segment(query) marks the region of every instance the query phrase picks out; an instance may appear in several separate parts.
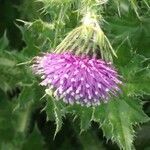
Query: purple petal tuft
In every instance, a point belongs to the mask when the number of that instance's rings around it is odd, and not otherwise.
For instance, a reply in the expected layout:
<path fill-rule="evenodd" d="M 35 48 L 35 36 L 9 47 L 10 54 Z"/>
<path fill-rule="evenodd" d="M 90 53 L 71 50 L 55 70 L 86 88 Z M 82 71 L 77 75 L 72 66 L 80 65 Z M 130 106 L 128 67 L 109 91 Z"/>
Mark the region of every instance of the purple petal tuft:
<path fill-rule="evenodd" d="M 118 75 L 119 76 L 117 72 L 111 64 L 99 59 L 93 58 L 88 57 L 90 56 L 77 56 L 71 53 L 55 54 L 51 53 L 47 53 L 40 57 L 36 57 L 35 62 L 32 66 L 33 70 L 35 74 L 41 75 L 41 79 L 43 80 L 41 83 L 42 86 L 47 86 L 48 88 L 53 90 L 55 96 L 59 99 L 63 99 L 64 102 L 72 104 L 75 103 L 88 106 L 94 105 L 98 105 L 102 102 L 107 102 L 111 96 L 117 96 L 118 91 L 120 91 L 118 84 L 121 84 L 121 82 L 118 78 Z"/>

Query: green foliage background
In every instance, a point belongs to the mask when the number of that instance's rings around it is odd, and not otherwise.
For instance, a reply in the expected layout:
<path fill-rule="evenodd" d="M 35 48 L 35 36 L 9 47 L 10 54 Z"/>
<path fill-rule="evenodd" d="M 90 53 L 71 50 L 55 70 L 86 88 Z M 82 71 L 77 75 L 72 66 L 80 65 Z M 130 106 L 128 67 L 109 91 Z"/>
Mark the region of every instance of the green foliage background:
<path fill-rule="evenodd" d="M 123 77 L 124 82 L 123 93 L 117 100 L 113 100 L 107 104 L 103 104 L 94 108 L 90 107 L 89 108 L 76 105 L 72 106 L 56 101 L 50 96 L 43 97 L 45 91 L 39 84 L 39 79 L 33 75 L 29 67 L 28 63 L 34 56 L 38 55 L 42 52 L 52 51 L 62 41 L 69 31 L 80 25 L 80 21 L 83 13 L 82 4 L 88 2 L 91 6 L 99 0 L 93 0 L 11 0 L 0 0 L 0 33 L 1 37 L 0 42 L 0 150 L 32 150 L 67 149 L 71 150 L 75 149 L 94 150 L 115 150 L 119 149 L 130 150 L 134 149 L 141 150 L 150 150 L 150 124 L 149 120 L 150 112 L 150 31 L 150 0 L 109 0 L 105 5 L 95 6 L 98 13 L 101 13 L 105 21 L 102 23 L 102 28 L 109 39 L 113 47 L 117 54 L 118 58 L 114 58 L 114 63 Z"/>

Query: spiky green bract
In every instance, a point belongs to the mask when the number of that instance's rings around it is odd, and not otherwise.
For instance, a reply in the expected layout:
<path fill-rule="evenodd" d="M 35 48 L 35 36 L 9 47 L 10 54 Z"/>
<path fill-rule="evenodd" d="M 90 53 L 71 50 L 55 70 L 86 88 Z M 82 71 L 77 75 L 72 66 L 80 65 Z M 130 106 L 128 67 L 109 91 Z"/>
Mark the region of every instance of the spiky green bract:
<path fill-rule="evenodd" d="M 55 52 L 58 53 L 62 53 L 68 51 L 74 52 L 76 54 L 89 54 L 93 56 L 97 56 L 99 53 L 99 57 L 103 59 L 108 61 L 112 61 L 112 55 L 116 56 L 116 54 L 110 43 L 108 39 L 102 30 L 95 16 L 94 17 L 91 13 L 87 12 L 83 18 L 82 21 L 82 25 L 81 25 L 70 32 L 58 46 L 56 47 Z"/>

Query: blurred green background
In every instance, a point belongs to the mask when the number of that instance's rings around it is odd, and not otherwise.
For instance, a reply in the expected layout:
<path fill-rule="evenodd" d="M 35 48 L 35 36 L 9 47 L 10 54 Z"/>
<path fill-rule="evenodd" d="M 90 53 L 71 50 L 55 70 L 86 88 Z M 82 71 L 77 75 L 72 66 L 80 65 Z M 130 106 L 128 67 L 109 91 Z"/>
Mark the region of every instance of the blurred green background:
<path fill-rule="evenodd" d="M 91 128 L 79 135 L 79 129 L 78 120 L 72 123 L 71 115 L 67 115 L 63 120 L 63 126 L 61 131 L 57 135 L 54 141 L 55 125 L 55 121 L 46 121 L 47 116 L 45 111 L 41 111 L 45 105 L 40 101 L 33 107 L 27 99 L 37 99 L 37 95 L 42 98 L 43 89 L 39 88 L 36 82 L 32 83 L 34 77 L 32 77 L 31 72 L 27 73 L 29 69 L 23 70 L 21 66 L 19 69 L 13 66 L 13 63 L 20 63 L 29 60 L 40 52 L 46 51 L 52 46 L 53 38 L 55 32 L 50 30 L 50 29 L 54 27 L 47 24 L 43 24 L 43 21 L 50 23 L 53 17 L 57 20 L 57 10 L 46 10 L 50 13 L 44 14 L 39 11 L 44 5 L 43 3 L 32 0 L 0 0 L 0 56 L 1 54 L 0 63 L 1 64 L 0 71 L 0 129 L 0 150 L 34 150 L 32 149 L 41 150 L 83 150 L 119 150 L 118 146 L 105 138 L 102 131 L 97 123 L 92 122 Z M 140 9 L 139 14 L 144 16 L 140 22 L 133 9 L 126 10 L 123 6 L 120 8 L 122 12 L 122 17 L 117 17 L 117 7 L 112 8 L 111 2 L 107 7 L 109 11 L 104 11 L 103 15 L 108 23 L 104 28 L 107 32 L 109 38 L 112 42 L 114 47 L 118 49 L 118 57 L 122 60 L 118 62 L 118 65 L 125 65 L 135 55 L 131 55 L 128 49 L 132 50 L 138 54 L 144 56 L 149 60 L 150 54 L 150 11 L 144 6 L 139 5 Z M 150 122 L 141 124 L 140 127 L 136 126 L 134 128 L 137 133 L 134 142 L 134 144 L 137 150 L 150 150 Z M 58 40 L 58 43 L 64 38 L 65 34 L 79 24 L 78 20 L 76 19 L 77 13 L 72 14 L 67 12 L 72 19 L 72 21 L 67 21 L 66 25 L 59 24 L 61 29 L 60 33 L 61 35 Z M 150 117 L 150 110 L 149 95 L 146 93 L 138 96 L 144 105 L 143 110 Z M 32 90 L 36 91 L 36 96 L 32 94 Z M 33 86 L 29 89 L 25 89 L 31 85 L 31 82 Z M 18 21 L 18 19 L 26 21 L 24 24 L 23 21 Z M 149 62 L 145 61 L 145 67 Z M 123 43 L 122 40 L 128 38 Z M 31 106 L 33 108 L 28 111 L 28 110 Z M 33 52 L 32 49 L 36 49 Z M 141 78 L 141 84 L 143 81 Z"/>

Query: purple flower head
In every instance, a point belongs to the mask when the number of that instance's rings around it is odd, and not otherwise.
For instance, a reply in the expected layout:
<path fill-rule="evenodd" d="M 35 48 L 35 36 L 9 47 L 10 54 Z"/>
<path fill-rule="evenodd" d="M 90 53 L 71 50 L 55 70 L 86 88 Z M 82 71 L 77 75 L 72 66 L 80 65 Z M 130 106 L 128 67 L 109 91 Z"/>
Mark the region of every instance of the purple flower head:
<path fill-rule="evenodd" d="M 41 75 L 41 79 L 43 80 L 40 84 L 43 86 L 47 86 L 47 88 L 52 90 L 53 91 L 53 95 L 58 99 L 71 104 L 75 103 L 88 106 L 94 105 L 98 105 L 102 102 L 107 102 L 112 95 L 117 96 L 118 91 L 120 91 L 118 84 L 121 84 L 121 82 L 118 78 L 119 75 L 117 73 L 110 63 L 106 63 L 106 62 L 100 59 L 94 58 L 90 58 L 90 57 L 86 55 L 78 56 L 71 53 L 56 54 L 52 53 L 47 53 L 40 57 L 36 57 L 35 62 L 32 66 L 33 70 L 36 74 Z"/>

